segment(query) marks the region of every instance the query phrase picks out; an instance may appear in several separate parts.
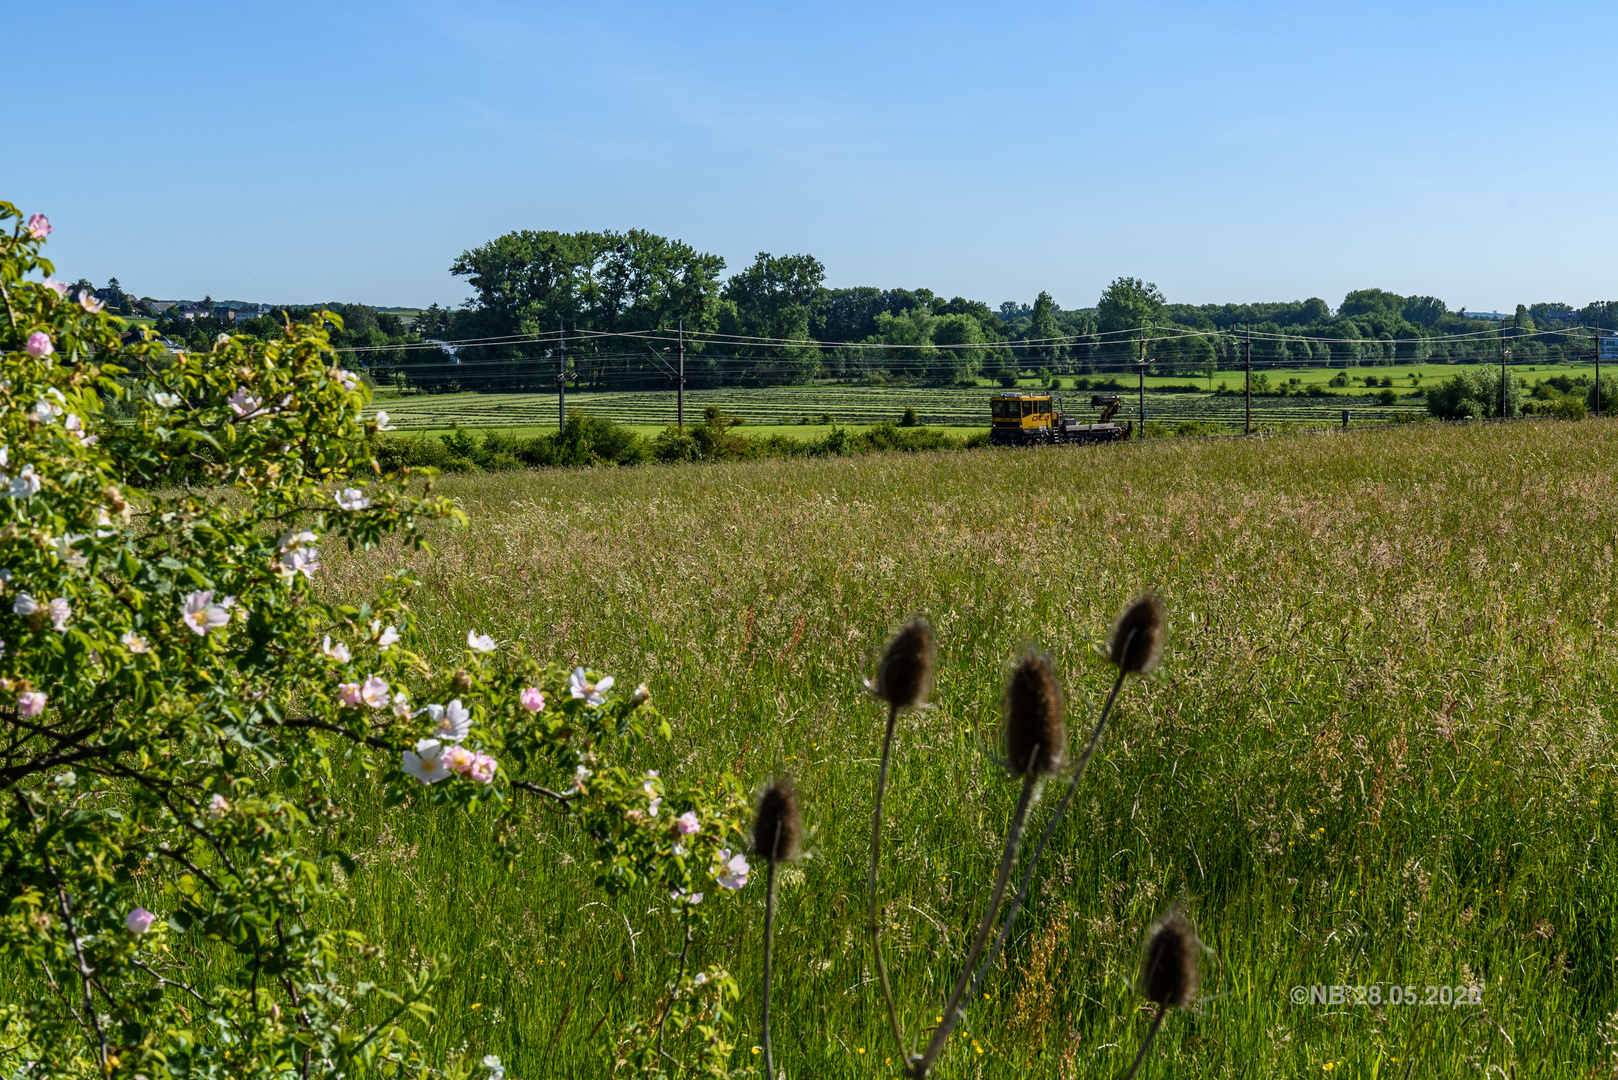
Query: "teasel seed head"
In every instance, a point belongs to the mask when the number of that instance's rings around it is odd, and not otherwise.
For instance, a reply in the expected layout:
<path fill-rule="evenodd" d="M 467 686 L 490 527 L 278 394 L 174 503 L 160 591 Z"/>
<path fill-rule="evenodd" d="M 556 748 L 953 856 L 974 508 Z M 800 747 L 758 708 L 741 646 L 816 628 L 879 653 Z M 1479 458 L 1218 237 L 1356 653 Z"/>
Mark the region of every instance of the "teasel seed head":
<path fill-rule="evenodd" d="M 1063 717 L 1064 708 L 1061 688 L 1049 657 L 1039 651 L 1030 651 L 1014 670 L 1007 687 L 1004 706 L 1006 751 L 1011 769 L 1018 775 L 1031 778 L 1048 776 L 1056 771 L 1065 755 L 1067 739 Z"/>
<path fill-rule="evenodd" d="M 872 688 L 875 694 L 895 708 L 917 707 L 924 702 L 930 687 L 934 661 L 934 640 L 930 626 L 924 619 L 916 618 L 909 623 L 890 641 Z"/>
<path fill-rule="evenodd" d="M 1152 928 L 1144 953 L 1138 990 L 1156 1004 L 1172 1007 L 1184 1007 L 1196 998 L 1199 974 L 1199 954 L 1202 944 L 1188 920 L 1176 908 Z"/>
<path fill-rule="evenodd" d="M 1131 602 L 1119 615 L 1115 623 L 1109 645 L 1109 661 L 1125 672 L 1139 674 L 1149 673 L 1160 660 L 1164 638 L 1165 619 L 1163 607 L 1156 597 L 1145 592 Z"/>
<path fill-rule="evenodd" d="M 753 854 L 771 862 L 790 861 L 799 857 L 802 834 L 802 818 L 794 788 L 787 778 L 778 778 L 765 787 L 758 800 L 753 837 Z"/>

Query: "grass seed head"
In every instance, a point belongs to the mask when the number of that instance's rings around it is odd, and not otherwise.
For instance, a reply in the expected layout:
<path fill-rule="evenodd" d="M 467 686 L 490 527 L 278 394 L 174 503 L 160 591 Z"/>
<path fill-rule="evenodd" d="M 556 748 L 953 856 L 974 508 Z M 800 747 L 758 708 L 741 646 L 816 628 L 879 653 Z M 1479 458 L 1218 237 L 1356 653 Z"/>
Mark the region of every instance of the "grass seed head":
<path fill-rule="evenodd" d="M 1115 623 L 1109 645 L 1109 660 L 1125 672 L 1143 674 L 1150 672 L 1159 661 L 1163 646 L 1165 621 L 1163 607 L 1155 596 L 1145 592 L 1134 600 L 1120 613 Z"/>
<path fill-rule="evenodd" d="M 765 787 L 759 798 L 755 820 L 753 840 L 753 854 L 772 862 L 793 860 L 799 856 L 802 833 L 801 814 L 793 786 L 787 778 L 778 778 Z"/>
<path fill-rule="evenodd" d="M 1007 686 L 1005 701 L 1005 735 L 1008 760 L 1013 771 L 1023 777 L 1043 777 L 1055 772 L 1063 759 L 1067 741 L 1063 716 L 1064 709 L 1061 688 L 1050 660 L 1043 652 L 1031 651 L 1015 669 Z"/>
<path fill-rule="evenodd" d="M 1143 956 L 1139 987 L 1141 993 L 1156 1004 L 1181 1008 L 1195 999 L 1198 985 L 1200 941 L 1190 923 L 1179 911 L 1175 909 L 1151 930 Z"/>
<path fill-rule="evenodd" d="M 934 661 L 934 640 L 930 625 L 918 617 L 905 626 L 891 641 L 880 666 L 874 686 L 875 694 L 895 708 L 916 707 L 924 702 L 930 687 Z"/>

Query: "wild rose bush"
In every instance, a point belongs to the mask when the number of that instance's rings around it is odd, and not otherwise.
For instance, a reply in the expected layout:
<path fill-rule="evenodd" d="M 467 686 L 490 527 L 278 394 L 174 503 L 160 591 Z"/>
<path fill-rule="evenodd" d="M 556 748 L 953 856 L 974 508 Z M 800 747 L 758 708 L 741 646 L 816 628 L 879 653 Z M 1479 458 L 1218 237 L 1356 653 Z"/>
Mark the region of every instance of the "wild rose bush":
<path fill-rule="evenodd" d="M 440 671 L 416 650 L 409 577 L 397 574 L 354 603 L 332 603 L 315 591 L 322 547 L 371 547 L 390 537 L 419 548 L 427 523 L 459 519 L 459 510 L 408 474 L 383 478 L 371 451 L 386 414 L 364 421 L 365 386 L 339 365 L 320 327 L 293 326 L 271 343 L 222 336 L 210 352 L 170 355 L 156 341 L 121 342 L 124 325 L 57 281 L 41 251 L 50 223 L 0 202 L 0 354 L 0 898 L 0 956 L 36 992 L 0 1008 L 0 1073 L 9 1076 L 254 1077 L 421 1074 L 413 1033 L 430 1018 L 426 998 L 441 970 L 429 962 L 391 987 L 349 979 L 352 958 L 376 955 L 356 933 L 322 919 L 338 868 L 356 869 L 342 845 L 341 757 L 384 779 L 391 805 L 412 799 L 486 823 L 490 844 L 513 845 L 519 814 L 554 812 L 578 825 L 594 849 L 597 882 L 608 891 L 648 890 L 692 938 L 714 900 L 747 884 L 743 798 L 724 778 L 694 777 L 686 788 L 624 763 L 639 744 L 671 733 L 644 687 L 630 692 L 600 672 L 562 669 L 518 654 L 469 626 L 463 661 Z M 707 1060 L 729 1052 L 723 999 L 697 1000 L 734 986 L 724 972 L 687 973 L 682 962 L 661 1013 L 625 1030 L 620 1057 L 655 1073 L 668 1059 L 653 1047 L 665 1025 L 700 1025 Z M 181 948 L 206 943 L 227 957 L 200 979 L 177 964 Z M 450 1074 L 475 1072 L 473 1065 L 439 1062 Z M 112 404 L 125 422 L 102 421 Z"/>

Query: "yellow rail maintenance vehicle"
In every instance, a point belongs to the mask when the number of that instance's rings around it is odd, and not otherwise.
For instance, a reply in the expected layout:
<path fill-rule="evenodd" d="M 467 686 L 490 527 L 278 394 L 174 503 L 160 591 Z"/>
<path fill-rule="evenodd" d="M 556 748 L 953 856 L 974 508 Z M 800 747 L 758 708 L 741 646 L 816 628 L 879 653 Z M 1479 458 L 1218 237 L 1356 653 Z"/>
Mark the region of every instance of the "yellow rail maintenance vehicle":
<path fill-rule="evenodd" d="M 1133 422 L 1118 423 L 1112 419 L 1122 405 L 1119 395 L 1093 395 L 1090 406 L 1104 410 L 1097 422 L 1081 422 L 1067 416 L 1061 395 L 1046 393 L 998 393 L 991 398 L 991 443 L 998 445 L 1023 445 L 1039 443 L 1074 443 L 1123 440 L 1132 437 Z"/>

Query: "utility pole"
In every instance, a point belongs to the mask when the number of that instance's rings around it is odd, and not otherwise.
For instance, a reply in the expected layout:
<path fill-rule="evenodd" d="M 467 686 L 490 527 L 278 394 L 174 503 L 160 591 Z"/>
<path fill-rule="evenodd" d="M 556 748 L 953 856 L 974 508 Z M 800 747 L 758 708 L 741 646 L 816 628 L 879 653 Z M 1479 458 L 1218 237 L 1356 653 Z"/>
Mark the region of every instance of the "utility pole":
<path fill-rule="evenodd" d="M 1145 368 L 1144 345 L 1144 328 L 1142 328 L 1141 335 L 1138 341 L 1138 374 L 1139 418 L 1142 439 L 1146 434 L 1146 410 L 1144 402 L 1144 372 Z"/>
<path fill-rule="evenodd" d="M 1507 408 L 1506 385 L 1507 371 L 1506 367 L 1509 351 L 1505 346 L 1505 339 L 1501 337 L 1500 342 L 1501 383 L 1500 400 L 1501 420 L 1505 419 L 1507 415 Z"/>
<path fill-rule="evenodd" d="M 678 357 L 679 366 L 677 390 L 677 420 L 678 430 L 683 434 L 683 394 L 685 382 L 684 366 L 685 352 L 683 340 L 683 316 L 679 321 L 679 334 Z"/>
<path fill-rule="evenodd" d="M 559 421 L 559 433 L 565 431 L 565 332 L 563 320 L 559 319 L 558 355 L 559 365 L 558 383 Z"/>
<path fill-rule="evenodd" d="M 1251 331 L 1245 331 L 1245 417 L 1244 434 L 1250 435 L 1252 431 L 1252 352 Z"/>

